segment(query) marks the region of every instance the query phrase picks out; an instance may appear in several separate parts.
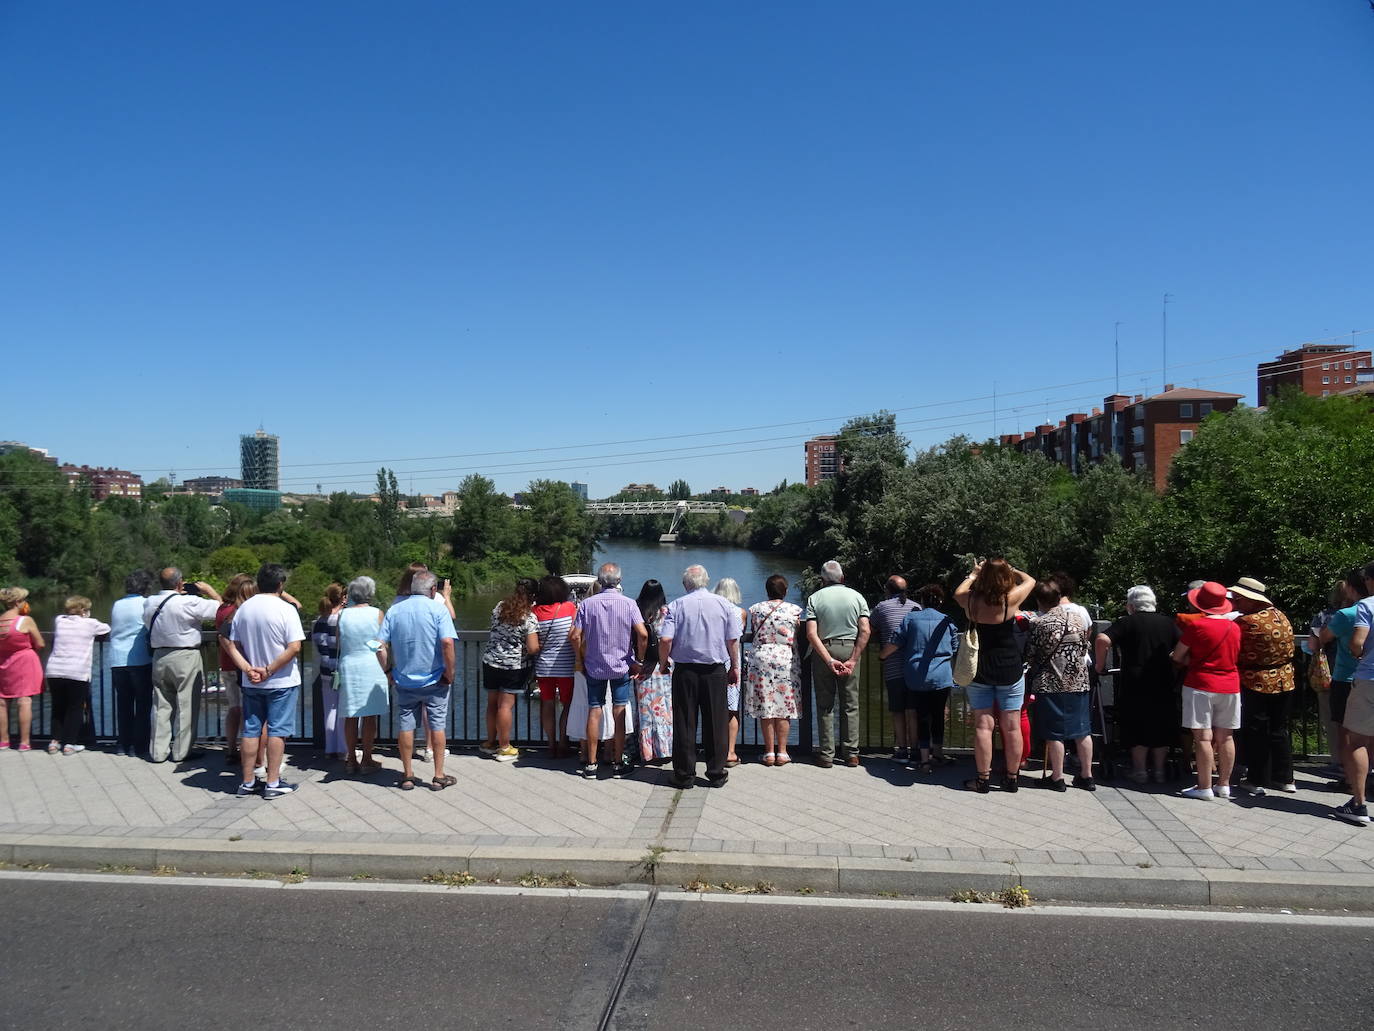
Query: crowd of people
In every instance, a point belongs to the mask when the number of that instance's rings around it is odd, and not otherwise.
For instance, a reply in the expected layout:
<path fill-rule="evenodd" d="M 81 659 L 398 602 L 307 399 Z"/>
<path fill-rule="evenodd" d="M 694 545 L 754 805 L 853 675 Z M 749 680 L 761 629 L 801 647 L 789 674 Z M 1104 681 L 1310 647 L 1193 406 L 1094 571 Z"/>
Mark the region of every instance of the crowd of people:
<path fill-rule="evenodd" d="M 691 565 L 682 574 L 683 594 L 670 601 L 660 581 L 646 580 L 633 599 L 623 591 L 619 566 L 605 562 L 582 599 L 561 576 L 519 580 L 494 609 L 481 660 L 486 735 L 478 751 L 501 763 L 519 757 L 512 740 L 516 698 L 536 694 L 549 757 L 577 757 L 583 777 L 626 776 L 639 764 L 669 764 L 674 786 L 693 787 L 700 761 L 708 785 L 723 786 L 736 765 L 741 717 L 759 722 L 765 767 L 788 766 L 791 724 L 802 713 L 802 661 L 809 658 L 817 732 L 816 766 L 859 766 L 859 668 L 870 642 L 877 647 L 898 762 L 923 775 L 955 760 L 943 748 L 948 706 L 956 686 L 964 690 L 972 718 L 974 772 L 964 785 L 973 792 L 1017 792 L 1033 739 L 1044 743 L 1046 788 L 1094 790 L 1093 675 L 1116 671 L 1113 705 L 1117 739 L 1129 750 L 1133 782 L 1164 784 L 1167 758 L 1182 729 L 1191 735 L 1196 782 L 1179 792 L 1190 800 L 1296 791 L 1290 733 L 1298 648 L 1312 656 L 1306 667 L 1352 797 L 1333 814 L 1353 824 L 1368 825 L 1365 788 L 1374 729 L 1374 648 L 1364 649 L 1374 614 L 1374 564 L 1346 575 L 1301 639 L 1258 580 L 1195 581 L 1186 593 L 1187 610 L 1172 618 L 1159 612 L 1152 588 L 1135 585 L 1125 596 L 1126 615 L 1102 628 L 1074 598 L 1074 580 L 1061 572 L 1036 578 L 995 557 L 979 562 L 951 594 L 934 582 L 911 591 L 902 576 L 891 576 L 876 606 L 846 584 L 840 564 L 828 561 L 804 607 L 788 602 L 789 583 L 777 574 L 763 584 L 765 599 L 745 609 L 740 585 Z M 418 562 L 407 570 L 389 607 L 378 607 L 375 581 L 365 576 L 328 587 L 308 628 L 279 564 L 230 578 L 222 597 L 209 583 L 186 583 L 176 568 L 130 574 L 107 624 L 92 617 L 90 599 L 74 595 L 56 621 L 46 671 L 51 717 L 49 752 L 71 757 L 85 749 L 94 642 L 104 638 L 115 703 L 115 752 L 160 762 L 192 759 L 202 685 L 202 629 L 215 625 L 226 701 L 227 764 L 241 771 L 237 794 L 278 798 L 296 789 L 282 777 L 285 740 L 299 733 L 302 644 L 308 635 L 314 647 L 326 751 L 350 776 L 374 774 L 380 716 L 396 712 L 402 790 L 443 790 L 457 782 L 445 769 L 448 708 L 455 678 L 457 634 L 450 585 Z M 10 707 L 17 709 L 19 751 L 31 750 L 32 699 L 43 691 L 45 643 L 21 587 L 0 589 L 0 748 L 10 748 Z M 1000 733 L 1003 764 L 994 783 L 994 741 Z M 428 780 L 416 775 L 416 760 L 433 764 Z M 1239 734 L 1245 774 L 1235 778 Z M 1070 746 L 1078 772 L 1065 779 Z"/>

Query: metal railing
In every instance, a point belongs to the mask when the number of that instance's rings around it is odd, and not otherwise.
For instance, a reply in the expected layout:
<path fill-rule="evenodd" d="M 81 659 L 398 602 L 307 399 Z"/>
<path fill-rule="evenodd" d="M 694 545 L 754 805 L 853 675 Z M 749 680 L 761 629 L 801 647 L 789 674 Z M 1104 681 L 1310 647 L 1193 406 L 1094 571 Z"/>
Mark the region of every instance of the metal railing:
<path fill-rule="evenodd" d="M 485 738 L 485 704 L 480 656 L 488 631 L 459 631 L 454 682 L 446 731 L 451 745 L 474 745 Z M 877 647 L 870 646 L 860 663 L 859 724 L 860 748 L 867 753 L 891 749 L 894 737 Z M 1307 657 L 1299 654 L 1297 668 L 1298 686 L 1293 708 L 1291 726 L 1294 755 L 1303 758 L 1330 753 L 1327 729 L 1320 720 L 1317 694 L 1307 685 Z M 203 742 L 223 739 L 227 697 L 219 669 L 216 634 L 204 632 L 201 650 L 206 685 L 197 700 L 197 739 Z M 96 641 L 93 659 L 90 722 L 96 740 L 114 740 L 116 732 L 116 707 L 109 669 L 104 664 L 105 641 Z M 314 717 L 323 710 L 315 680 L 316 665 L 313 647 L 307 638 L 302 647 L 303 688 L 298 698 L 298 733 L 288 741 L 323 745 L 324 721 Z M 801 662 L 800 717 L 791 723 L 790 746 L 805 755 L 815 744 L 814 708 L 809 659 Z M 973 718 L 962 691 L 952 691 L 946 718 L 945 748 L 956 750 L 972 748 Z M 515 744 L 529 746 L 544 741 L 538 696 L 532 699 L 517 695 L 513 733 Z M 46 691 L 33 700 L 33 737 L 47 738 L 50 725 L 49 696 Z M 1109 746 L 1115 744 L 1112 714 L 1113 678 L 1105 676 L 1099 686 L 1107 716 L 1106 740 Z M 741 742 L 746 749 L 763 745 L 759 722 L 741 715 Z M 395 741 L 397 727 L 394 703 L 381 719 L 378 741 Z M 12 723 L 16 706 L 10 705 Z"/>

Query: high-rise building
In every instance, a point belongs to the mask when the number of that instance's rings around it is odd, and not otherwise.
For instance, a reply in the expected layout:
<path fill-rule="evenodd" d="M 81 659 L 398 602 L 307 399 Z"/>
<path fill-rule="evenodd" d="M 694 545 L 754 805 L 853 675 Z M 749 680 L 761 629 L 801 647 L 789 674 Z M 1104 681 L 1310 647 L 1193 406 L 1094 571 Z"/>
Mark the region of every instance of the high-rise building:
<path fill-rule="evenodd" d="M 808 440 L 804 443 L 805 455 L 805 481 L 808 486 L 815 486 L 825 480 L 833 479 L 837 471 L 837 458 L 836 444 L 838 437 L 834 435 L 821 435 Z"/>
<path fill-rule="evenodd" d="M 277 436 L 266 433 L 261 428 L 253 434 L 240 436 L 241 456 L 241 477 L 244 489 L 279 491 L 279 441 Z"/>
<path fill-rule="evenodd" d="M 1257 369 L 1258 404 L 1265 405 L 1276 396 L 1282 386 L 1291 385 L 1312 396 L 1323 397 L 1354 390 L 1361 384 L 1367 384 L 1374 380 L 1370 350 L 1354 350 L 1352 344 L 1306 344 L 1296 349 L 1285 351 L 1272 361 L 1258 363 Z"/>
<path fill-rule="evenodd" d="M 570 484 L 572 491 L 584 502 L 588 500 L 588 486 L 585 482 L 577 481 L 572 481 Z"/>

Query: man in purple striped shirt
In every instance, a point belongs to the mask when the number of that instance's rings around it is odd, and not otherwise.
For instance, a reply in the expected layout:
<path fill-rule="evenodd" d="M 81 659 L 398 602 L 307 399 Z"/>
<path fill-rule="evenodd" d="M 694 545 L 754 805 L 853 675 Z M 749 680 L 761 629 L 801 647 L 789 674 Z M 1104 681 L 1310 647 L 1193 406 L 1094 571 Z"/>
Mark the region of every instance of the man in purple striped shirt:
<path fill-rule="evenodd" d="M 633 695 L 632 676 L 640 672 L 649 637 L 638 605 L 621 592 L 621 569 L 615 563 L 604 563 L 596 575 L 601 592 L 581 602 L 568 637 L 574 648 L 583 652 L 583 665 L 588 689 L 587 760 L 582 769 L 584 778 L 595 778 L 598 772 L 597 753 L 600 747 L 602 710 L 609 690 L 615 726 L 613 741 L 613 774 L 622 777 L 632 771 L 632 763 L 624 754 L 625 732 L 625 710 Z"/>

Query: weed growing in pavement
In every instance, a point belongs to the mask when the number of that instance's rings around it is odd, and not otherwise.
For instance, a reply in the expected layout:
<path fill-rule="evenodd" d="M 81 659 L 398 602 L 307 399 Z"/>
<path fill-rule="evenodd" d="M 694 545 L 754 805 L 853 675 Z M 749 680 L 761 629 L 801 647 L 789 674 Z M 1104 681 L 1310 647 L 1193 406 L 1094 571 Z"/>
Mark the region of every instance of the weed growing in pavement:
<path fill-rule="evenodd" d="M 1019 884 L 1009 887 L 997 894 L 996 898 L 1005 908 L 1024 908 L 1030 906 L 1032 902 L 1032 897 L 1029 891 Z"/>
<path fill-rule="evenodd" d="M 153 874 L 159 876 L 174 876 L 178 874 L 178 870 L 174 866 L 166 865 L 156 865 L 153 870 Z"/>
<path fill-rule="evenodd" d="M 102 865 L 98 868 L 98 872 L 105 873 L 127 874 L 135 872 L 136 868 L 132 865 L 126 864 L 111 864 L 107 863 Z"/>
<path fill-rule="evenodd" d="M 1147 869 L 1152 867 L 1154 863 L 1147 861 L 1143 861 L 1136 864 L 1139 868 L 1143 869 Z"/>
<path fill-rule="evenodd" d="M 810 886 L 803 886 L 798 888 L 797 893 L 803 895 L 815 895 L 815 889 Z"/>
<path fill-rule="evenodd" d="M 586 886 L 567 870 L 559 874 L 550 876 L 539 874 L 531 871 L 519 878 L 518 883 L 521 887 L 534 888 L 556 887 L 573 888 Z"/>
<path fill-rule="evenodd" d="M 303 882 L 309 877 L 308 873 L 299 867 L 293 867 L 289 873 L 281 876 L 281 881 L 286 884 L 294 884 Z"/>
<path fill-rule="evenodd" d="M 655 845 L 650 847 L 643 858 L 641 859 L 640 864 L 651 878 L 652 877 L 664 854 L 669 850 L 662 846 Z"/>
<path fill-rule="evenodd" d="M 880 891 L 876 893 L 879 898 L 895 899 L 900 897 L 900 893 L 893 891 Z"/>
<path fill-rule="evenodd" d="M 421 879 L 423 883 L 440 885 L 451 888 L 469 886 L 477 883 L 477 877 L 466 871 L 447 872 L 440 870 L 434 873 L 425 875 Z"/>
<path fill-rule="evenodd" d="M 24 862 L 18 865 L 22 869 L 32 871 L 40 871 L 48 869 L 51 864 L 43 863 Z"/>
<path fill-rule="evenodd" d="M 376 879 L 374 876 L 366 872 L 359 872 L 351 876 L 351 880 L 358 881 L 371 880 Z"/>
<path fill-rule="evenodd" d="M 714 885 L 699 879 L 694 879 L 682 885 L 684 890 L 701 893 L 714 890 Z"/>
<path fill-rule="evenodd" d="M 242 840 L 242 835 L 236 834 L 228 837 L 227 841 L 233 842 Z"/>
<path fill-rule="evenodd" d="M 260 880 L 275 879 L 278 875 L 269 871 L 265 871 L 253 869 L 245 871 L 245 876 L 251 879 Z"/>

